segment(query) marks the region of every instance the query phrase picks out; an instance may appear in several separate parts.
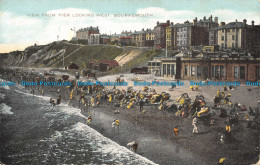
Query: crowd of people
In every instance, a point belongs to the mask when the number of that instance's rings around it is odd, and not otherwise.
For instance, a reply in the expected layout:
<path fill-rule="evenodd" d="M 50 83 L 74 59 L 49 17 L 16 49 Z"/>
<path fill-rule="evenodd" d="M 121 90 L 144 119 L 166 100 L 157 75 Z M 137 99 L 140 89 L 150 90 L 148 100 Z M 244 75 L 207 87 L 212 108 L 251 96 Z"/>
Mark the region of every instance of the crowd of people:
<path fill-rule="evenodd" d="M 115 118 L 117 114 L 124 110 L 139 109 L 140 114 L 144 115 L 148 112 L 145 107 L 154 107 L 159 111 L 173 113 L 177 116 L 188 118 L 191 118 L 191 124 L 193 127 L 192 133 L 198 134 L 200 130 L 199 125 L 199 121 L 208 121 L 210 126 L 214 126 L 216 117 L 228 118 L 228 121 L 225 127 L 224 134 L 221 134 L 220 139 L 221 142 L 226 141 L 223 139 L 232 137 L 231 135 L 232 129 L 239 121 L 238 112 L 243 111 L 248 111 L 245 105 L 240 106 L 237 102 L 233 104 L 230 100 L 231 94 L 224 93 L 228 90 L 225 86 L 223 93 L 219 90 L 213 100 L 214 106 L 208 106 L 203 95 L 198 95 L 192 100 L 187 93 L 183 93 L 177 100 L 172 100 L 170 94 L 166 92 L 157 93 L 155 89 L 151 86 L 146 86 L 141 90 L 136 90 L 133 86 L 129 86 L 124 89 L 117 89 L 115 85 L 111 90 L 101 85 L 77 85 L 76 81 L 65 80 L 61 78 L 41 75 L 37 73 L 24 71 L 19 69 L 0 69 L 0 73 L 7 81 L 17 81 L 18 83 L 22 81 L 31 81 L 35 82 L 44 81 L 70 81 L 71 86 L 64 87 L 69 96 L 69 105 L 78 107 L 84 113 L 88 113 L 86 123 L 90 124 L 93 118 L 88 112 L 92 108 L 100 106 L 104 106 L 108 107 L 110 105 L 118 108 L 115 108 Z M 44 95 L 46 86 L 33 86 L 35 87 L 25 86 L 25 89 L 29 90 L 34 95 L 37 89 L 39 94 Z M 60 95 L 56 98 L 51 98 L 50 102 L 52 106 L 60 105 L 63 95 Z M 120 121 L 117 118 L 111 121 L 113 131 L 119 130 Z M 179 126 L 173 127 L 175 139 L 179 138 L 179 134 L 181 134 L 181 130 Z M 249 107 L 249 111 L 248 115 L 252 115 L 258 117 L 258 111 Z M 254 122 L 250 122 L 250 127 L 258 127 L 258 123 Z M 193 91 L 198 90 L 198 86 L 194 86 L 189 88 Z M 212 109 L 219 109 L 219 116 L 216 115 Z M 132 144 L 136 147 L 132 150 L 136 151 L 137 141 Z M 235 88 L 229 87 L 229 90 L 232 90 Z M 229 107 L 227 109 L 222 107 Z M 118 82 L 118 79 L 114 80 Z M 48 88 L 54 88 L 52 86 Z"/>

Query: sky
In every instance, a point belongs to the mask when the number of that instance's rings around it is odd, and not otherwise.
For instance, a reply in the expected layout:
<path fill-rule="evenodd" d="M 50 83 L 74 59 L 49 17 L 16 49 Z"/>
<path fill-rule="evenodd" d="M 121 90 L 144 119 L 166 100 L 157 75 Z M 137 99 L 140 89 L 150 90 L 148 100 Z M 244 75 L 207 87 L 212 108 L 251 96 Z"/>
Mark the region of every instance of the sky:
<path fill-rule="evenodd" d="M 135 30 L 139 31 L 143 28 L 149 28 L 153 29 L 157 21 L 164 22 L 168 20 L 174 23 L 182 23 L 187 20 L 191 21 L 196 17 L 202 20 L 204 16 L 209 17 L 210 15 L 218 17 L 219 22 L 223 21 L 227 23 L 246 19 L 249 25 L 253 19 L 258 26 L 260 22 L 260 0 L 172 0 L 0 0 L 0 53 L 16 50 L 22 50 L 26 47 L 35 43 L 40 44 L 44 44 L 63 39 L 70 40 L 75 34 L 74 30 L 91 26 L 98 26 L 102 34 L 120 33 L 124 30 Z M 139 16 L 131 17 L 115 17 L 119 14 L 140 14 Z"/>

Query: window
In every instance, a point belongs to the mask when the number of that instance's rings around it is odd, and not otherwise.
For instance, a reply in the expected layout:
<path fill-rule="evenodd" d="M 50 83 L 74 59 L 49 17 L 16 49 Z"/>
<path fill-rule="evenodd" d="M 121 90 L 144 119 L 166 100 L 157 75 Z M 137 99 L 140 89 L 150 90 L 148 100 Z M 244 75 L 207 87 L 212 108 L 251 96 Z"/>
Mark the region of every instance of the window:
<path fill-rule="evenodd" d="M 171 75 L 174 75 L 175 73 L 175 65 L 172 65 L 171 72 L 172 72 Z"/>
<path fill-rule="evenodd" d="M 235 36 L 233 34 L 232 36 L 232 40 L 235 40 Z"/>
<path fill-rule="evenodd" d="M 220 77 L 222 77 L 223 79 L 224 75 L 224 66 L 220 66 Z"/>
<path fill-rule="evenodd" d="M 240 78 L 243 79 L 245 78 L 245 66 L 240 66 Z"/>
<path fill-rule="evenodd" d="M 185 76 L 187 76 L 188 68 L 187 64 L 186 66 L 185 64 Z"/>
<path fill-rule="evenodd" d="M 259 80 L 260 78 L 260 67 L 258 66 L 256 66 L 256 80 Z"/>
<path fill-rule="evenodd" d="M 224 36 L 222 36 L 222 40 L 224 40 Z"/>
<path fill-rule="evenodd" d="M 191 66 L 191 76 L 195 76 L 195 66 Z"/>
<path fill-rule="evenodd" d="M 167 65 L 167 75 L 170 75 L 170 65 Z"/>
<path fill-rule="evenodd" d="M 233 44 L 232 42 L 232 48 L 236 47 L 235 46 L 234 42 Z"/>
<path fill-rule="evenodd" d="M 197 76 L 201 76 L 202 75 L 201 66 L 197 66 Z"/>
<path fill-rule="evenodd" d="M 238 78 L 238 67 L 236 66 L 234 66 L 234 78 Z"/>
<path fill-rule="evenodd" d="M 166 75 L 166 65 L 164 63 L 163 68 L 163 75 Z"/>
<path fill-rule="evenodd" d="M 222 29 L 223 34 L 224 33 L 224 29 Z"/>
<path fill-rule="evenodd" d="M 218 78 L 219 76 L 219 66 L 213 66 L 215 67 L 214 71 L 215 70 L 214 76 Z"/>
<path fill-rule="evenodd" d="M 213 66 L 212 66 L 211 71 L 211 76 L 214 77 L 215 77 L 215 73 L 214 75 L 215 71 L 214 69 L 216 68 Z"/>
<path fill-rule="evenodd" d="M 221 43 L 221 48 L 224 48 L 224 43 Z"/>
<path fill-rule="evenodd" d="M 235 29 L 232 29 L 232 32 L 235 32 Z"/>

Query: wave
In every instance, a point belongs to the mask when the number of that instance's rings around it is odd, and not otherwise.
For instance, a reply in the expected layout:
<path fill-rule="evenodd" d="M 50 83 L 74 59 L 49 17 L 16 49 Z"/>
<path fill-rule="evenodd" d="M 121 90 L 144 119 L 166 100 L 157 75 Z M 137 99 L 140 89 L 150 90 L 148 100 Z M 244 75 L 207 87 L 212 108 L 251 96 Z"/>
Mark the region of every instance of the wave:
<path fill-rule="evenodd" d="M 67 131 L 72 132 L 76 131 L 77 133 L 81 133 L 82 136 L 88 139 L 91 139 L 95 141 L 95 146 L 98 152 L 100 152 L 104 155 L 109 155 L 114 159 L 119 163 L 121 163 L 127 161 L 131 162 L 131 164 L 155 164 L 155 163 L 146 158 L 139 155 L 129 150 L 125 147 L 120 145 L 108 138 L 103 136 L 103 135 L 98 132 L 85 124 L 79 122 L 75 124 L 74 124 L 70 130 Z"/>
<path fill-rule="evenodd" d="M 0 84 L 0 88 L 6 89 L 9 90 L 10 88 L 10 87 L 6 85 L 5 86 L 1 86 Z M 0 82 L 6 82 L 6 81 L 0 78 Z"/>
<path fill-rule="evenodd" d="M 14 113 L 10 111 L 12 110 L 10 109 L 13 109 L 4 103 L 3 103 L 1 104 L 0 105 L 0 114 L 7 115 L 11 115 Z"/>
<path fill-rule="evenodd" d="M 5 94 L 0 93 L 0 99 L 4 100 L 6 96 Z"/>
<path fill-rule="evenodd" d="M 93 147 L 94 152 L 100 153 L 105 157 L 109 157 L 110 161 L 114 162 L 116 164 L 124 163 L 125 164 L 155 164 L 155 163 L 146 158 L 139 155 L 131 151 L 125 147 L 120 145 L 108 138 L 104 136 L 95 130 L 85 124 L 81 123 L 82 122 L 78 122 L 72 126 L 65 128 L 68 130 L 60 131 L 56 130 L 54 135 L 48 140 L 41 139 L 44 141 L 50 141 L 56 143 L 63 138 L 67 139 L 70 138 L 76 138 L 80 133 L 80 137 L 83 137 L 86 141 L 90 141 L 90 143 Z M 64 126 L 66 125 L 63 123 L 68 123 L 72 120 L 82 120 L 87 118 L 81 113 L 80 109 L 68 106 L 69 105 L 65 103 L 61 103 L 53 108 L 51 106 L 39 108 L 44 109 L 50 111 L 44 115 L 44 118 L 48 118 L 49 122 L 49 127 L 55 128 L 55 125 Z M 35 95 L 37 98 L 49 101 L 50 97 L 45 96 L 41 96 Z M 28 92 L 23 92 L 19 90 L 14 90 L 16 92 L 30 96 L 33 95 Z M 61 152 L 64 152 L 64 149 L 60 148 Z M 78 117 L 80 118 L 70 118 L 74 116 Z M 108 160 L 103 160 L 106 161 Z"/>

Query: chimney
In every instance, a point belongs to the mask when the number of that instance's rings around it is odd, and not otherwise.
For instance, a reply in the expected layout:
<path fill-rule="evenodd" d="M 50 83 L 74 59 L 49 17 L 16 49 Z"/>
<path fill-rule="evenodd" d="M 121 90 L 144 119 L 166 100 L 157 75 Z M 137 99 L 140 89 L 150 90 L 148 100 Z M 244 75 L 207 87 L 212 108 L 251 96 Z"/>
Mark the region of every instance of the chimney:
<path fill-rule="evenodd" d="M 206 20 L 206 16 L 204 16 L 203 20 L 205 21 Z"/>
<path fill-rule="evenodd" d="M 212 14 L 210 17 L 210 21 L 212 21 Z"/>
<path fill-rule="evenodd" d="M 225 22 L 221 22 L 220 25 L 220 26 L 224 26 L 225 24 Z"/>
<path fill-rule="evenodd" d="M 167 20 L 167 26 L 171 25 L 170 24 L 170 20 Z"/>
<path fill-rule="evenodd" d="M 250 22 L 252 23 L 252 27 L 254 27 L 254 21 Z"/>
<path fill-rule="evenodd" d="M 157 27 L 159 25 L 159 21 L 157 21 Z"/>
<path fill-rule="evenodd" d="M 171 26 L 173 26 L 173 22 L 171 22 Z"/>
<path fill-rule="evenodd" d="M 97 28 L 98 30 L 98 25 Z"/>
<path fill-rule="evenodd" d="M 245 18 L 243 21 L 243 26 L 246 27 L 248 25 L 246 24 L 247 20 Z"/>
<path fill-rule="evenodd" d="M 144 28 L 142 28 L 142 31 L 144 31 Z"/>
<path fill-rule="evenodd" d="M 218 17 L 215 17 L 214 20 L 215 23 L 218 23 Z"/>
<path fill-rule="evenodd" d="M 195 17 L 195 19 L 193 21 L 193 25 L 196 26 L 197 26 L 197 17 Z"/>

